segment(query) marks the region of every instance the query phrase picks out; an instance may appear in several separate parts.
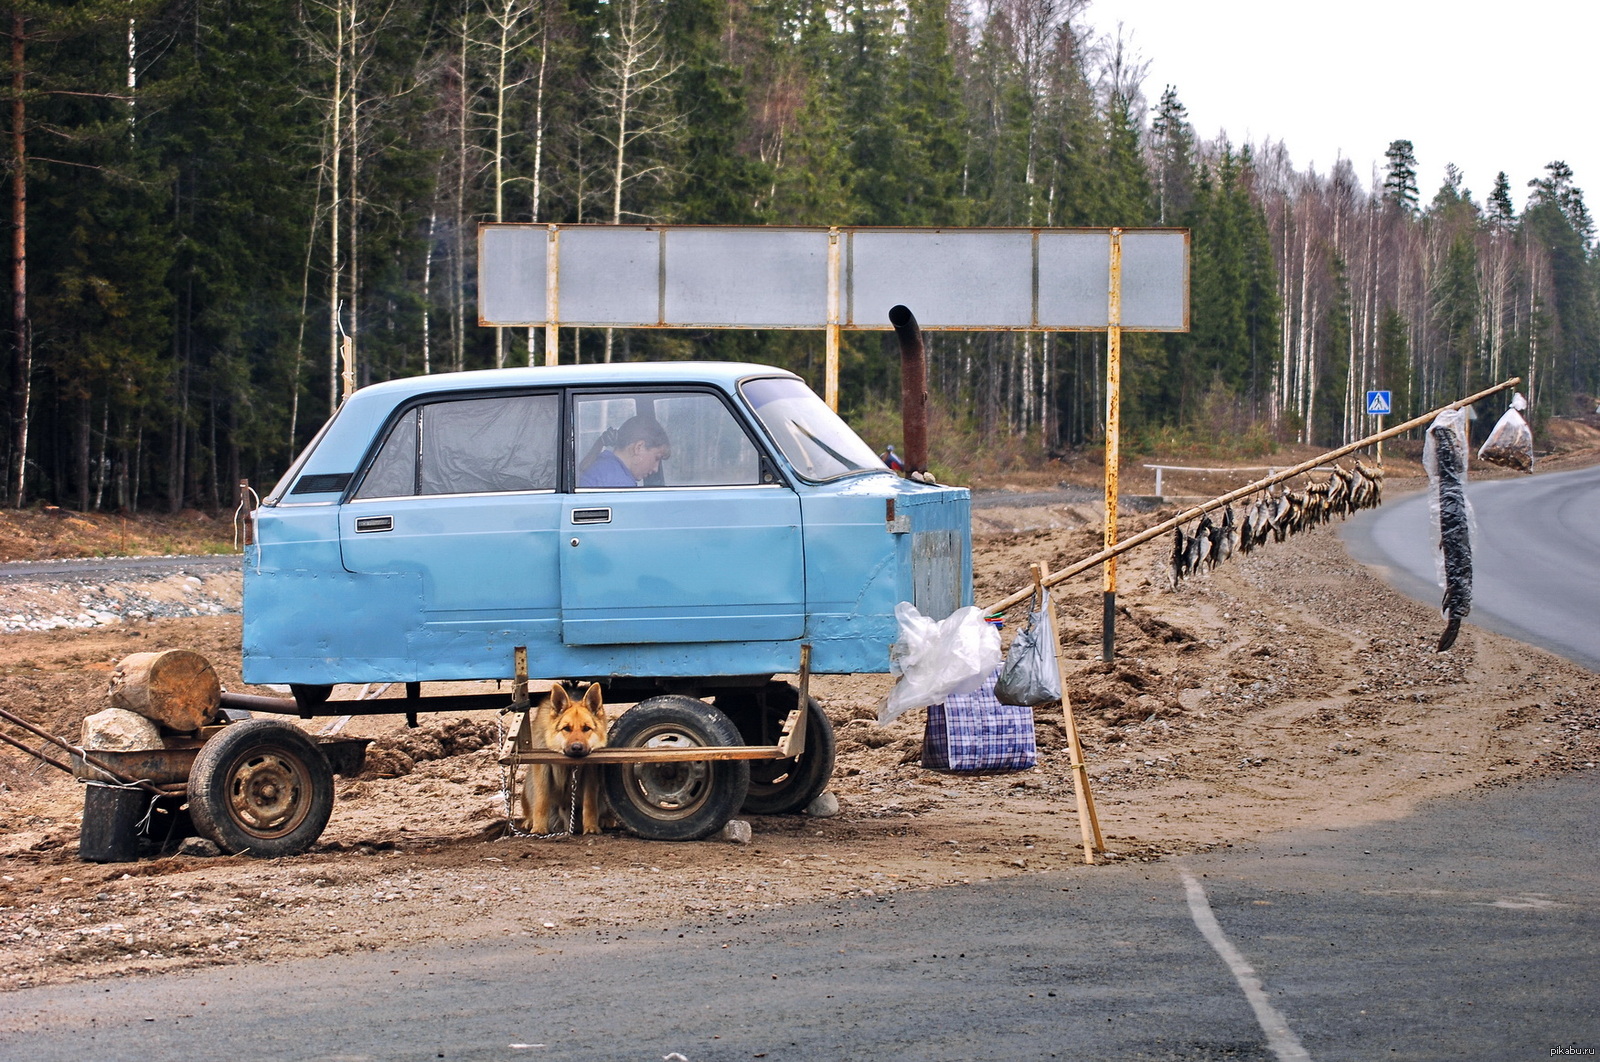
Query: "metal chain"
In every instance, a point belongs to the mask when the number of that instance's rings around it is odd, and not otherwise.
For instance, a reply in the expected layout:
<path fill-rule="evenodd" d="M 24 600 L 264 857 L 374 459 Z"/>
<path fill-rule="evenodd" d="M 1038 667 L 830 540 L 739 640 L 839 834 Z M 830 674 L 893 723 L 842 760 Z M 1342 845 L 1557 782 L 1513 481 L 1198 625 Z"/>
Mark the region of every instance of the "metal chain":
<path fill-rule="evenodd" d="M 575 766 L 569 769 L 568 788 L 570 794 L 568 823 L 565 831 L 542 833 L 527 831 L 517 824 L 516 816 L 512 812 L 512 795 L 516 766 L 508 763 L 502 774 L 502 797 L 506 816 L 507 828 L 504 836 L 540 839 L 555 839 L 578 834 L 579 775 L 587 766 Z M 503 711 L 496 716 L 497 732 L 497 748 L 504 745 L 506 734 L 503 718 L 507 712 Z M 531 769 L 531 764 L 524 769 Z"/>

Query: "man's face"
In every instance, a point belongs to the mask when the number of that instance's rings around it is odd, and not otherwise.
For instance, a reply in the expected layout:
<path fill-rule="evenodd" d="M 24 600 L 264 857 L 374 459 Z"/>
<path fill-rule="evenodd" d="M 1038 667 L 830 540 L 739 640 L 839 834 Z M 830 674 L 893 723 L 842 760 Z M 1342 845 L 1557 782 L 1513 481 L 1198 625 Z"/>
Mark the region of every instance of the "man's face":
<path fill-rule="evenodd" d="M 635 480 L 644 480 L 658 471 L 662 461 L 670 457 L 670 445 L 650 446 L 641 440 L 630 444 L 618 451 L 619 458 Z"/>

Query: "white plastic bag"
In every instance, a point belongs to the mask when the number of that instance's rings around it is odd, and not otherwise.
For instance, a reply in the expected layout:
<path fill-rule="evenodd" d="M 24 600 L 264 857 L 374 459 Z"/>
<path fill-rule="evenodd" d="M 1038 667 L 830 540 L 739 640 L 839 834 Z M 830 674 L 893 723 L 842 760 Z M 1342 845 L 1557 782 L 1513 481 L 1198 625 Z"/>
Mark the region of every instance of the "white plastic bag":
<path fill-rule="evenodd" d="M 1048 591 L 1043 591 L 1041 603 L 1036 597 L 1035 606 L 1030 609 L 1027 627 L 1016 634 L 1008 651 L 995 690 L 995 696 L 1001 704 L 1033 707 L 1061 700 L 1061 679 L 1057 659 L 1055 634 Z"/>
<path fill-rule="evenodd" d="M 958 609 L 943 621 L 935 621 L 923 615 L 909 601 L 896 604 L 899 639 L 891 651 L 891 672 L 898 680 L 879 709 L 878 722 L 882 726 L 909 710 L 941 702 L 950 694 L 972 692 L 980 687 L 1001 662 L 1000 635 L 975 605 Z"/>
<path fill-rule="evenodd" d="M 1533 443 L 1531 430 L 1521 412 L 1527 405 L 1526 400 L 1518 393 L 1514 393 L 1511 403 L 1479 450 L 1478 455 L 1481 460 L 1531 474 L 1533 463 Z"/>

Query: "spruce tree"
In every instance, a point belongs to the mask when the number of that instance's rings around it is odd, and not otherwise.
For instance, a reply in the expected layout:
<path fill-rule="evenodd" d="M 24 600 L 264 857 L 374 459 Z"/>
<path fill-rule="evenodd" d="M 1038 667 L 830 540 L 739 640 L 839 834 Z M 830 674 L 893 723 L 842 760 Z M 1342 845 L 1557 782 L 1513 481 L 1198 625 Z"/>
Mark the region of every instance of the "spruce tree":
<path fill-rule="evenodd" d="M 1194 130 L 1187 120 L 1187 110 L 1178 98 L 1176 87 L 1168 85 L 1164 91 L 1151 126 L 1152 149 L 1155 159 L 1153 168 L 1156 202 L 1156 222 L 1163 225 L 1181 224 L 1193 197 L 1194 167 Z"/>

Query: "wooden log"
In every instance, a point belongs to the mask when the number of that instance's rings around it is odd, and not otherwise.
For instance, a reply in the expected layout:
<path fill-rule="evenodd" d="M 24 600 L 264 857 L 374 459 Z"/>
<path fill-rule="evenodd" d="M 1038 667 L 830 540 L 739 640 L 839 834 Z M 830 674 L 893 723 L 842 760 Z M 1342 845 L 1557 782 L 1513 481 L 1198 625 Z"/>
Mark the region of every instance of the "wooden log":
<path fill-rule="evenodd" d="M 110 679 L 109 696 L 113 706 L 132 711 L 176 731 L 191 731 L 210 723 L 216 716 L 221 694 L 220 682 L 210 663 L 198 653 L 182 649 L 131 654 L 118 663 Z"/>

